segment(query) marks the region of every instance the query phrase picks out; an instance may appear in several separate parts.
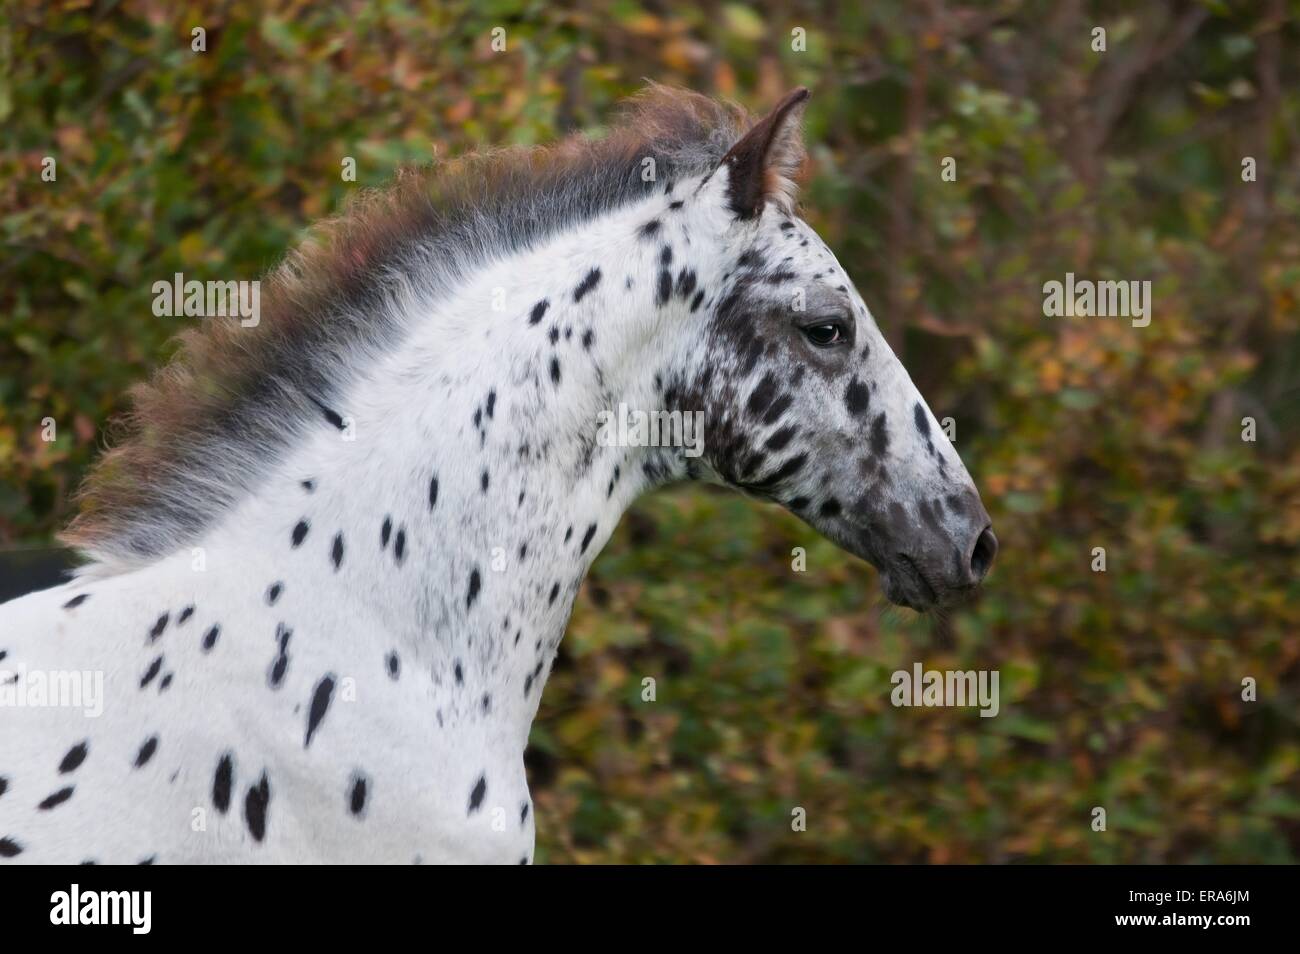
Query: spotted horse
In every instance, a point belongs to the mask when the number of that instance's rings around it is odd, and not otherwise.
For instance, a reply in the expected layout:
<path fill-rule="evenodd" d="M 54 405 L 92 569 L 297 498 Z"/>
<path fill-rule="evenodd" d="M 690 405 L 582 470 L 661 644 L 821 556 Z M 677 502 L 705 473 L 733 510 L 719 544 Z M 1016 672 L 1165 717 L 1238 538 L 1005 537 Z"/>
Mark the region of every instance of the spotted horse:
<path fill-rule="evenodd" d="M 545 148 L 484 153 L 406 175 L 317 228 L 266 280 L 257 327 L 214 318 L 186 337 L 176 359 L 136 392 L 131 414 L 83 489 L 80 514 L 64 536 L 86 559 L 73 581 L 0 606 L 0 661 L 10 701 L 69 675 L 102 678 L 101 714 L 55 703 L 0 706 L 0 860 L 47 862 L 531 862 L 536 834 L 522 756 L 580 581 L 632 500 L 682 478 L 712 481 L 783 506 L 879 572 L 887 598 L 921 610 L 960 599 L 982 581 L 997 545 L 973 482 L 834 255 L 796 211 L 794 179 L 804 160 L 800 119 L 808 91 L 793 90 L 761 121 L 696 93 L 651 85 L 603 138 L 574 137 Z M 703 413 L 703 451 L 598 440 L 598 419 L 617 407 Z"/>

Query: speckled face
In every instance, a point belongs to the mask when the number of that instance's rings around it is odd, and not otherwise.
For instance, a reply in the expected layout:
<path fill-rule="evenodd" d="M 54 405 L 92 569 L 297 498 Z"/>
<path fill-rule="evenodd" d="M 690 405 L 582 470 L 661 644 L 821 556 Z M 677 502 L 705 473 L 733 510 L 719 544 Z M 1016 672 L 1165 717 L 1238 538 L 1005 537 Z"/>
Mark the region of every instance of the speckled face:
<path fill-rule="evenodd" d="M 991 564 L 997 547 L 985 509 L 967 471 L 834 256 L 807 223 L 769 206 L 757 220 L 733 226 L 734 247 L 703 331 L 705 342 L 681 380 L 680 406 L 703 408 L 706 418 L 704 459 L 717 480 L 782 504 L 854 554 L 869 560 L 881 571 L 886 595 L 894 602 L 922 610 L 954 601 L 978 585 Z"/>

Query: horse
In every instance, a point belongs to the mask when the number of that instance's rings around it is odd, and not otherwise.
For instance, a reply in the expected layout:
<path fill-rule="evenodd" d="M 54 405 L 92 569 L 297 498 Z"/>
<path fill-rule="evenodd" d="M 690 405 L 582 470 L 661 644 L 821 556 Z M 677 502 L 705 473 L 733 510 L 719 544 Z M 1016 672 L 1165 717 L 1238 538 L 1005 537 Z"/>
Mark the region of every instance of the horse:
<path fill-rule="evenodd" d="M 604 137 L 572 136 L 549 146 L 472 153 L 449 163 L 408 171 L 316 227 L 268 276 L 258 323 L 209 318 L 183 335 L 178 355 L 135 392 L 132 408 L 81 490 L 80 511 L 62 537 L 85 561 L 70 581 L 0 606 L 0 824 L 0 859 L 18 862 L 179 863 L 388 862 L 532 863 L 537 836 L 522 755 L 581 580 L 637 496 L 678 480 L 708 481 L 784 507 L 851 554 L 877 566 L 887 599 L 922 611 L 968 598 L 992 565 L 998 544 L 973 481 L 835 256 L 796 210 L 806 89 L 794 89 L 761 119 L 698 93 L 653 84 L 634 97 Z M 701 442 L 598 437 L 598 419 L 621 407 L 653 415 L 700 414 Z"/>

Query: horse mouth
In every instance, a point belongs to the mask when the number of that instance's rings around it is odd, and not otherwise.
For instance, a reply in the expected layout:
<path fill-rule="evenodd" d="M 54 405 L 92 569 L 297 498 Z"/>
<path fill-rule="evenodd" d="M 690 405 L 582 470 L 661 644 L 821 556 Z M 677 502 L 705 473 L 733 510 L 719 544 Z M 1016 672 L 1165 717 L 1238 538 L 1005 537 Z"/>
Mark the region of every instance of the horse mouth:
<path fill-rule="evenodd" d="M 974 588 L 968 587 L 954 590 L 932 582 L 919 561 L 903 552 L 886 555 L 874 544 L 880 529 L 852 523 L 849 532 L 832 532 L 843 528 L 836 526 L 828 535 L 852 554 L 867 561 L 877 568 L 882 589 L 889 602 L 924 613 L 938 606 L 947 606 L 963 600 Z"/>
<path fill-rule="evenodd" d="M 905 553 L 899 553 L 897 561 L 884 579 L 886 596 L 893 602 L 924 613 L 938 602 L 938 593 L 915 561 Z"/>

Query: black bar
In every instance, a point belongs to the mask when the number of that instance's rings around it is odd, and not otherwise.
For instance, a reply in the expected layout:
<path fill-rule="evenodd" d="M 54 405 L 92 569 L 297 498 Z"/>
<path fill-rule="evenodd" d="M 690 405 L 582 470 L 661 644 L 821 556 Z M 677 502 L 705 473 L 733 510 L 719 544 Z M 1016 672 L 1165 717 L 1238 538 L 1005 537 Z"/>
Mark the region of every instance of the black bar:
<path fill-rule="evenodd" d="M 384 935 L 428 938 L 433 924 L 447 925 L 444 943 L 459 933 L 448 925 L 532 925 L 532 932 L 558 931 L 613 942 L 637 925 L 650 932 L 674 925 L 724 929 L 733 942 L 748 935 L 763 940 L 781 924 L 815 938 L 826 932 L 866 938 L 913 935 L 924 942 L 1012 937 L 1032 938 L 1121 937 L 1185 940 L 1196 935 L 1227 944 L 1260 930 L 1272 935 L 1295 923 L 1296 869 L 1285 867 L 969 867 L 696 867 L 527 868 L 502 871 L 462 868 L 359 869 L 347 868 L 43 867 L 0 870 L 0 911 L 6 943 L 75 933 L 116 938 L 128 943 L 155 939 L 245 942 L 278 938 L 339 942 L 354 932 L 360 938 L 382 925 Z M 52 915 L 67 917 L 74 883 L 84 912 L 88 893 L 149 891 L 149 932 L 135 933 L 129 913 L 143 926 L 143 908 L 123 909 L 120 925 L 51 924 Z"/>

